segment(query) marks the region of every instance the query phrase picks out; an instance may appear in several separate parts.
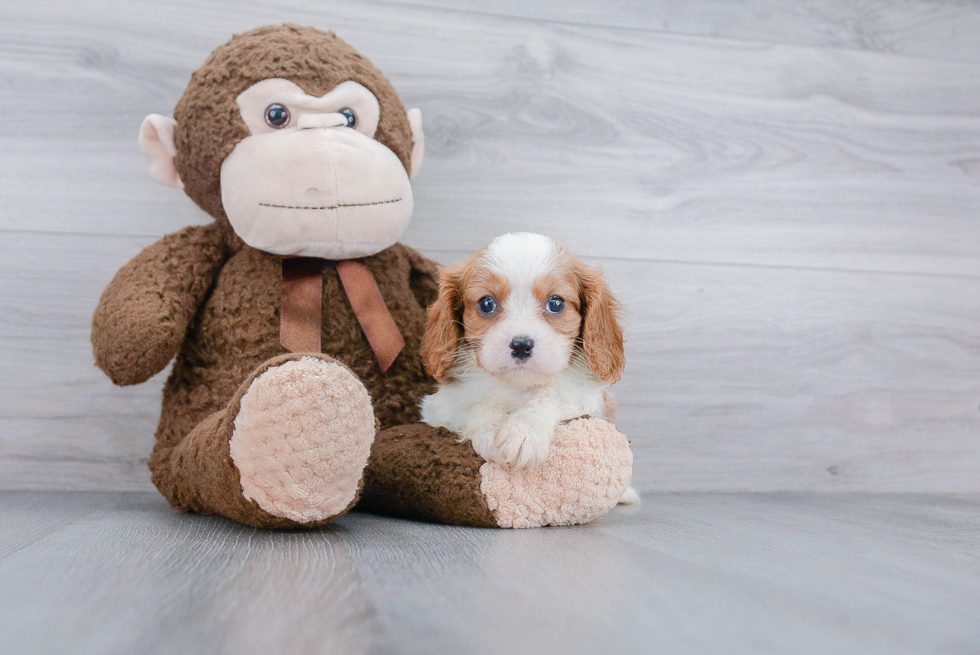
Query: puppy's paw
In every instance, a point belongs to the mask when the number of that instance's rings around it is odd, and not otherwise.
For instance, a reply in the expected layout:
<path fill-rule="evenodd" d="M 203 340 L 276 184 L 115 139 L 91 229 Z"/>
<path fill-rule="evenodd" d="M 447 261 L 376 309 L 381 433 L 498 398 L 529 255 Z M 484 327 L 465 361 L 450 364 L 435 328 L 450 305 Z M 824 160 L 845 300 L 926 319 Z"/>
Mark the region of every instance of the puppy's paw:
<path fill-rule="evenodd" d="M 548 457 L 550 448 L 550 435 L 533 422 L 515 415 L 506 421 L 497 432 L 485 457 L 487 461 L 516 468 L 532 468 L 543 464 Z"/>
<path fill-rule="evenodd" d="M 618 504 L 621 505 L 637 505 L 641 503 L 641 499 L 638 493 L 634 488 L 629 486 L 619 499 Z"/>

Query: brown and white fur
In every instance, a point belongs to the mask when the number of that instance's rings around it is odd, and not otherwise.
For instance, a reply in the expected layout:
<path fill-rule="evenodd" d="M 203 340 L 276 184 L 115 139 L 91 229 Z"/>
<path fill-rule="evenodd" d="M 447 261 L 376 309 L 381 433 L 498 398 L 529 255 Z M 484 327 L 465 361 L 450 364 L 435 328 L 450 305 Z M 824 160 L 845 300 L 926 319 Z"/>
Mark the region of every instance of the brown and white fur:
<path fill-rule="evenodd" d="M 440 383 L 439 390 L 421 401 L 422 420 L 429 424 L 449 429 L 472 443 L 474 450 L 487 461 L 519 468 L 539 466 L 547 459 L 552 436 L 558 423 L 585 416 L 612 420 L 615 408 L 606 389 L 620 378 L 625 362 L 619 304 L 605 283 L 600 270 L 591 268 L 547 237 L 529 233 L 509 233 L 497 238 L 462 264 L 442 270 L 438 298 L 428 311 L 422 353 L 427 369 Z M 638 498 L 630 488 L 621 502 L 635 502 Z"/>

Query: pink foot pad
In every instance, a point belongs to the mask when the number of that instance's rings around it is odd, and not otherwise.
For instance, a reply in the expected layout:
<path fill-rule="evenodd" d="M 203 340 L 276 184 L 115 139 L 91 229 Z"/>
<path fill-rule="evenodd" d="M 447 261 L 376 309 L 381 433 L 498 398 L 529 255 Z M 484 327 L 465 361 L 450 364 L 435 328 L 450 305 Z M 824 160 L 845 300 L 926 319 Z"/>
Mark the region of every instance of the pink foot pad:
<path fill-rule="evenodd" d="M 627 488 L 632 476 L 632 456 L 627 438 L 606 421 L 592 418 L 575 420 L 556 429 L 548 458 L 543 465 L 534 468 L 510 469 L 488 462 L 481 466 L 481 490 L 491 511 L 502 528 L 528 528 L 549 525 L 570 525 L 586 523 L 604 514 L 616 505 Z"/>
<path fill-rule="evenodd" d="M 232 459 L 239 472 L 244 496 L 254 501 L 269 514 L 303 523 L 321 521 L 343 512 L 354 500 L 375 434 L 375 422 L 370 398 L 363 384 L 341 365 L 311 357 L 304 357 L 270 369 L 255 379 L 242 399 L 230 445 Z"/>

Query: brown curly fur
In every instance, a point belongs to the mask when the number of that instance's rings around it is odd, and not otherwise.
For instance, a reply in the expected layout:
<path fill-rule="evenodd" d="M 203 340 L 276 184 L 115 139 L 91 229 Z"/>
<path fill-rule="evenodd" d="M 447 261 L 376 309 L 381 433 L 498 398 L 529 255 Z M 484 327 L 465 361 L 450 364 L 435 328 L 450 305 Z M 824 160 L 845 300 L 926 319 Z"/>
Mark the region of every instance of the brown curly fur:
<path fill-rule="evenodd" d="M 434 428 L 424 424 L 411 424 L 390 428 L 377 435 L 365 473 L 358 509 L 366 511 L 430 521 L 484 527 L 499 527 L 480 489 L 482 479 L 478 471 L 484 462 L 468 445 L 460 444 L 452 433 L 442 428 Z"/>
<path fill-rule="evenodd" d="M 353 80 L 368 88 L 379 100 L 380 120 L 375 138 L 394 152 L 409 172 L 413 141 L 406 111 L 390 82 L 371 62 L 331 32 L 289 24 L 260 28 L 234 37 L 227 43 L 214 50 L 202 66 L 193 73 L 189 84 L 173 113 L 178 125 L 174 135 L 177 152 L 175 164 L 188 195 L 206 211 L 221 222 L 227 221 L 221 202 L 220 183 L 220 166 L 237 144 L 249 134 L 236 101 L 238 95 L 257 82 L 270 78 L 290 79 L 312 96 L 322 96 L 344 81 Z"/>
<path fill-rule="evenodd" d="M 250 381 L 269 367 L 299 355 L 286 354 L 278 339 L 281 301 L 281 258 L 246 246 L 233 232 L 221 206 L 220 167 L 225 158 L 248 133 L 234 99 L 255 82 L 271 77 L 289 78 L 311 95 L 323 95 L 343 80 L 356 80 L 376 94 L 382 111 L 376 139 L 391 149 L 409 171 L 412 138 L 405 110 L 386 78 L 363 57 L 331 33 L 289 25 L 262 28 L 236 37 L 213 53 L 194 76 L 176 108 L 176 164 L 188 195 L 217 220 L 213 225 L 186 228 L 151 245 L 121 269 L 103 293 L 93 318 L 92 341 L 96 362 L 117 385 L 144 382 L 177 356 L 163 394 L 163 406 L 150 465 L 154 482 L 176 509 L 219 514 L 254 526 L 288 528 L 297 524 L 270 515 L 242 497 L 240 480 L 230 456 L 228 443 L 240 400 Z M 436 265 L 406 246 L 398 244 L 363 260 L 374 274 L 386 303 L 407 343 L 387 373 L 383 373 L 344 293 L 335 268 L 328 263 L 323 272 L 322 358 L 337 360 L 359 377 L 370 393 L 380 429 L 417 423 L 420 396 L 435 391 L 435 381 L 425 372 L 419 352 L 427 308 L 437 295 Z M 384 454 L 375 459 L 383 469 L 401 456 L 410 471 L 424 471 L 433 494 L 447 488 L 478 495 L 479 459 L 465 446 L 427 426 L 416 426 L 407 441 L 397 432 L 377 442 L 385 444 Z M 492 520 L 482 498 L 471 498 L 454 514 L 455 495 L 437 503 L 440 520 L 484 524 Z M 448 442 L 435 450 L 459 449 L 458 464 L 441 471 L 430 450 L 418 445 L 426 439 Z M 379 508 L 377 489 L 387 489 L 381 474 L 374 474 L 366 494 Z M 427 510 L 402 509 L 403 514 L 424 515 Z"/>

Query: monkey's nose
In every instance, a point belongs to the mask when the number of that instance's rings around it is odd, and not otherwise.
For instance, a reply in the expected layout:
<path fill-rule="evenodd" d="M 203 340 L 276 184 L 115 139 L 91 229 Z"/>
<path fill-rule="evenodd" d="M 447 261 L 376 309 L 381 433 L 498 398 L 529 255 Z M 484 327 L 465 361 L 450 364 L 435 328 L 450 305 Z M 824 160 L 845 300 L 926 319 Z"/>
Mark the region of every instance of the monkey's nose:
<path fill-rule="evenodd" d="M 531 357 L 534 345 L 534 341 L 529 337 L 523 336 L 521 337 L 516 337 L 510 342 L 511 354 L 514 358 L 521 362 L 523 362 Z"/>
<path fill-rule="evenodd" d="M 305 113 L 300 115 L 297 121 L 297 127 L 301 129 L 322 128 L 340 127 L 347 125 L 347 119 L 342 113 Z"/>

